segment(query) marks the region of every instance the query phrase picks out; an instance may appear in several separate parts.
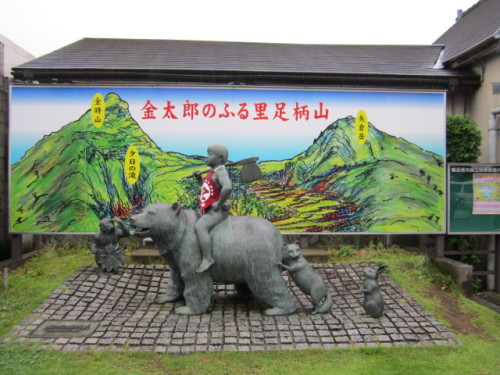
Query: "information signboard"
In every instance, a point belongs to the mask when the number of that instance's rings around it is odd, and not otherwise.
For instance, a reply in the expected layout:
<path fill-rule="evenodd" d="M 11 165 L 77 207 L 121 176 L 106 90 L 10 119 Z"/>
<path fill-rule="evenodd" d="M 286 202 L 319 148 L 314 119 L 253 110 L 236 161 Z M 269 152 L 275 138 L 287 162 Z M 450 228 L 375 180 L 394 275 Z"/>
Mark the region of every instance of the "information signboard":
<path fill-rule="evenodd" d="M 449 217 L 448 221 L 449 225 L 448 232 L 455 234 L 498 234 L 500 231 L 500 164 L 482 164 L 472 163 L 468 164 L 460 163 L 449 163 L 448 182 L 449 199 L 448 212 Z"/>

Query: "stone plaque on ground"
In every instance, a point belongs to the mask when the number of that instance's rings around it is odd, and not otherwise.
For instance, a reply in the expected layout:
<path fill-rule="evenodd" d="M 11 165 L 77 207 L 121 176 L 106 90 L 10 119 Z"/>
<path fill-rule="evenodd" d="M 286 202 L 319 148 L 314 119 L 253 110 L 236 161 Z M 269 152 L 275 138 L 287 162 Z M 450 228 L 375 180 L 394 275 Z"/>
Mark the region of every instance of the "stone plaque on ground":
<path fill-rule="evenodd" d="M 87 337 L 91 336 L 99 324 L 100 323 L 95 321 L 75 320 L 72 321 L 68 320 L 46 320 L 30 335 L 33 337 L 45 337 L 49 338 L 53 337 L 57 338 L 61 337 L 65 338 L 82 337 Z"/>

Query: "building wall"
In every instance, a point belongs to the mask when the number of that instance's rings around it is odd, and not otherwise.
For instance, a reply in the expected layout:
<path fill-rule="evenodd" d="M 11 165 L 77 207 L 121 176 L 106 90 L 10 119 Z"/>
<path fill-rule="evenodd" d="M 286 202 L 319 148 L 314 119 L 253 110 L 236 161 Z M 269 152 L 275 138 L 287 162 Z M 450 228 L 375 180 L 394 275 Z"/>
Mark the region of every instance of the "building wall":
<path fill-rule="evenodd" d="M 4 46 L 0 41 L 0 66 L 2 74 L 0 74 L 0 260 L 7 259 L 10 255 L 10 244 L 8 232 L 8 191 L 8 143 L 8 105 L 9 79 L 3 75 L 4 65 Z"/>
<path fill-rule="evenodd" d="M 478 127 L 482 134 L 481 155 L 477 162 L 487 163 L 492 161 L 489 160 L 489 117 L 492 110 L 500 107 L 500 94 L 493 95 L 493 82 L 500 82 L 500 54 L 498 53 L 489 56 L 471 65 L 470 69 L 481 76 L 481 85 L 477 90 L 470 92 L 465 92 L 458 89 L 455 93 L 452 89 L 447 96 L 447 114 L 460 115 L 469 114 L 473 120 L 477 123 Z M 497 156 L 495 162 L 500 162 L 500 143 L 497 139 Z M 500 129 L 500 116 L 497 116 L 496 125 Z M 500 133 L 498 138 L 500 139 Z"/>
<path fill-rule="evenodd" d="M 489 160 L 489 136 L 488 132 L 489 122 L 489 117 L 492 110 L 500 107 L 500 94 L 493 95 L 493 82 L 500 82 L 500 52 L 483 59 L 483 60 L 475 65 L 475 70 L 482 75 L 482 85 L 475 93 L 471 99 L 469 112 L 473 120 L 477 122 L 483 136 L 483 140 L 481 149 L 482 153 L 479 162 L 500 162 L 500 144 L 497 139 L 497 153 L 496 160 Z M 500 128 L 500 116 L 497 116 L 496 123 L 497 128 Z"/>
<path fill-rule="evenodd" d="M 34 58 L 33 56 L 1 35 L 0 36 L 0 261 L 10 258 L 11 253 L 10 238 L 8 230 L 8 216 L 9 211 L 8 198 L 9 155 L 9 148 L 8 144 L 9 140 L 9 128 L 8 123 L 9 113 L 8 109 L 9 101 L 9 87 L 11 74 L 10 73 L 12 67 L 23 63 Z"/>
<path fill-rule="evenodd" d="M 15 66 L 20 65 L 34 58 L 35 57 L 8 39 L 1 35 L 0 36 L 0 45 L 2 45 L 3 52 L 3 56 L 1 58 L 1 67 L 0 72 L 3 77 L 11 77 L 11 68 Z"/>
<path fill-rule="evenodd" d="M 447 99 L 447 106 L 446 111 L 447 115 L 462 115 L 467 113 L 467 108 L 470 107 L 470 95 L 466 95 L 465 93 L 461 92 L 448 92 Z"/>

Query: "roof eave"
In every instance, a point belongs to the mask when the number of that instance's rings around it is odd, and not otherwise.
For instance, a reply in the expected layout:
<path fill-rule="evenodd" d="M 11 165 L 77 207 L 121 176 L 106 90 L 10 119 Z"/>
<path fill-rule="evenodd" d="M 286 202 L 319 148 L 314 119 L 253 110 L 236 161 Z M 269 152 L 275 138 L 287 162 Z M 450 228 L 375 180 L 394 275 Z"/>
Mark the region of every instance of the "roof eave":
<path fill-rule="evenodd" d="M 479 77 L 472 74 L 451 74 L 447 73 L 434 75 L 416 74 L 330 73 L 295 72 L 233 71 L 194 71 L 143 70 L 70 69 L 35 69 L 13 68 L 13 78 L 19 82 L 62 83 L 108 83 L 131 84 L 149 83 L 162 84 L 199 84 L 264 86 L 281 85 L 348 86 L 369 87 L 387 87 L 433 89 L 447 89 L 458 86 L 470 86 L 474 87 L 479 85 Z"/>
<path fill-rule="evenodd" d="M 500 53 L 500 41 L 499 37 L 495 35 L 495 36 L 488 39 L 482 43 L 450 59 L 445 62 L 445 66 L 451 69 L 457 69 L 465 67 L 473 62 L 481 59 L 495 53 Z"/>

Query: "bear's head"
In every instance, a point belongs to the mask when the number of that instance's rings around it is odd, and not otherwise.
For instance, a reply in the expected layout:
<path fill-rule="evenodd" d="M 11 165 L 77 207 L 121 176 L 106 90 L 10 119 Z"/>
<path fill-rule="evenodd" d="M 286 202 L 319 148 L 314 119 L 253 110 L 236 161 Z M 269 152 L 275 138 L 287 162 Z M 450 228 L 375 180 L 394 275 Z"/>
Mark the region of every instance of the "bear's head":
<path fill-rule="evenodd" d="M 159 203 L 149 205 L 139 214 L 131 216 L 130 220 L 131 224 L 137 228 L 135 235 L 139 237 L 167 237 L 176 231 L 180 220 L 181 205 L 178 202 L 173 204 Z"/>

